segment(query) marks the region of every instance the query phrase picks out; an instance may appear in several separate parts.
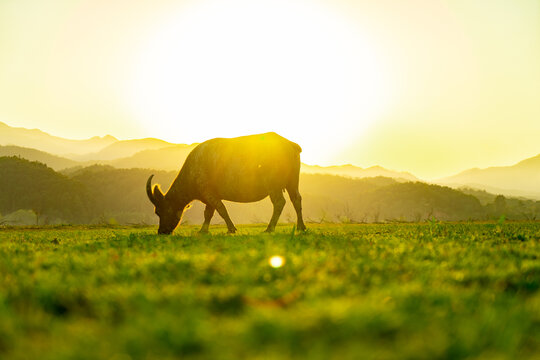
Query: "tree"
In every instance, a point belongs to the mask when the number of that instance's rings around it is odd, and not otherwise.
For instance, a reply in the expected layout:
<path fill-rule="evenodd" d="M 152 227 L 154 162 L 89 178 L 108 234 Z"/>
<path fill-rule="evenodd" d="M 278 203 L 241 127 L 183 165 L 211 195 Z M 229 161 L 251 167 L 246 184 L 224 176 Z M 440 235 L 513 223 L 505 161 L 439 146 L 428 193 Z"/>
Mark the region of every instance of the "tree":
<path fill-rule="evenodd" d="M 495 210 L 497 214 L 498 215 L 502 215 L 506 213 L 507 207 L 507 203 L 506 199 L 503 195 L 499 195 L 495 198 L 494 202 Z"/>

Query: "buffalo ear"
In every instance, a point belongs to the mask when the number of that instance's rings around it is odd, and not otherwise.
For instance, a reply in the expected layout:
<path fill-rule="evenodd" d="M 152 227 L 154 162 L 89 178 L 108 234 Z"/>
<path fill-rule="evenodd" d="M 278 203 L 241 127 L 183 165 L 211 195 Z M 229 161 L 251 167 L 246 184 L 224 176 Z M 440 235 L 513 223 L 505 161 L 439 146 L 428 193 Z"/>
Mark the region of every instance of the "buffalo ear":
<path fill-rule="evenodd" d="M 164 197 L 164 196 L 159 186 L 160 185 L 155 185 L 153 189 L 153 195 L 156 201 L 156 203 L 160 203 L 163 201 Z"/>

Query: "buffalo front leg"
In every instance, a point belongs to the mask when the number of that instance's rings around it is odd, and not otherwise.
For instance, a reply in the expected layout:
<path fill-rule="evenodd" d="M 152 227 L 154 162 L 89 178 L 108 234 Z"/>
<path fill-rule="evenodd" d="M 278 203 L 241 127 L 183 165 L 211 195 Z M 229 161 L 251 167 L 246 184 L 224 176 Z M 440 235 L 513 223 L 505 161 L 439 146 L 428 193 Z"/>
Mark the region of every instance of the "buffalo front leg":
<path fill-rule="evenodd" d="M 236 228 L 233 223 L 222 201 L 213 197 L 214 196 L 207 196 L 207 201 L 208 205 L 206 206 L 210 206 L 213 207 L 224 220 L 226 223 L 228 230 L 229 233 L 235 233 L 237 229 Z M 205 210 L 205 214 L 206 216 L 206 212 Z"/>
<path fill-rule="evenodd" d="M 208 231 L 211 219 L 212 218 L 215 211 L 215 208 L 207 204 L 205 209 L 204 212 L 204 222 L 199 232 L 202 233 L 208 233 Z"/>
<path fill-rule="evenodd" d="M 302 209 L 302 205 L 301 203 L 302 199 L 300 194 L 298 190 L 294 189 L 288 190 L 289 196 L 297 214 L 297 229 L 302 231 L 306 230 L 306 227 L 303 220 Z"/>
<path fill-rule="evenodd" d="M 285 205 L 285 199 L 281 190 L 270 193 L 270 198 L 273 204 L 274 209 L 273 210 L 273 214 L 271 219 L 265 232 L 273 232 L 280 216 L 283 209 Z"/>

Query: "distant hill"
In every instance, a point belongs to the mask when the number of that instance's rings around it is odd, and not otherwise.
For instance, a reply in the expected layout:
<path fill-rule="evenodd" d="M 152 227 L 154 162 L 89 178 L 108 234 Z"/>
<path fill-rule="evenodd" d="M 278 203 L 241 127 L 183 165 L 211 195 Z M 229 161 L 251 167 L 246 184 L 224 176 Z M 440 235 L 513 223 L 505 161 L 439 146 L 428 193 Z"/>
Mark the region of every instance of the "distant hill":
<path fill-rule="evenodd" d="M 179 171 L 187 156 L 197 144 L 185 145 L 174 145 L 158 139 L 143 139 L 139 140 L 118 141 L 105 148 L 101 152 L 77 156 L 82 161 L 77 161 L 47 153 L 39 150 L 15 146 L 0 146 L 0 156 L 17 156 L 32 161 L 39 161 L 58 171 L 73 168 L 65 173 L 71 173 L 87 166 L 94 165 L 107 165 L 122 169 L 140 168 L 145 169 L 153 169 L 165 171 Z M 378 166 L 364 169 L 350 165 L 325 167 L 302 164 L 301 172 L 307 174 L 321 174 L 342 176 L 353 178 L 383 177 L 395 179 L 399 181 L 419 181 L 413 175 L 403 172 L 395 172 Z M 108 160 L 102 159 L 119 154 L 128 153 L 147 146 L 158 148 L 140 151 L 130 156 Z"/>
<path fill-rule="evenodd" d="M 30 161 L 16 157 L 0 157 L 0 214 L 6 214 L 20 210 L 32 210 L 36 217 L 34 224 L 61 220 L 65 222 L 86 222 L 90 213 L 91 200 L 88 196 L 83 185 L 75 180 L 56 172 L 42 163 Z"/>
<path fill-rule="evenodd" d="M 157 149 L 141 151 L 129 157 L 114 160 L 102 163 L 108 164 L 118 168 L 151 168 L 168 171 L 178 171 L 181 167 L 187 156 L 197 144 L 185 145 L 180 144 Z M 383 177 L 393 178 L 402 181 L 420 181 L 413 175 L 406 172 L 397 172 L 376 166 L 365 169 L 351 165 L 322 167 L 322 166 L 302 164 L 301 172 L 307 174 L 320 174 L 344 176 L 352 178 Z"/>
<path fill-rule="evenodd" d="M 125 223 L 155 223 L 157 218 L 153 211 L 153 205 L 149 202 L 145 190 L 146 181 L 151 174 L 155 174 L 154 182 L 163 184 L 164 192 L 176 176 L 176 172 L 169 172 L 144 169 L 117 169 L 109 166 L 95 165 L 73 171 L 69 177 L 84 185 L 89 196 L 95 204 L 92 222 L 107 221 L 112 218 Z"/>
<path fill-rule="evenodd" d="M 422 221 L 433 215 L 441 220 L 453 220 L 484 219 L 486 215 L 480 202 L 474 197 L 446 187 L 421 183 L 401 183 L 385 177 L 355 179 L 332 175 L 310 174 L 302 174 L 300 180 L 300 188 L 303 198 L 303 209 L 306 220 L 311 222 L 340 221 L 353 222 L 394 221 Z M 118 222 L 139 223 L 156 223 L 158 219 L 153 213 L 153 208 L 146 196 L 144 186 L 149 175 L 155 173 L 154 183 L 160 183 L 164 191 L 168 189 L 176 175 L 176 171 L 159 171 L 144 169 L 118 169 L 107 166 L 91 166 L 72 173 L 70 177 L 85 185 L 101 214 L 95 217 L 107 219 L 114 217 Z M 245 204 L 226 202 L 231 218 L 239 224 L 268 222 L 272 212 L 272 205 L 268 198 L 259 202 Z M 198 224 L 202 222 L 204 206 L 199 202 L 194 202 L 192 209 L 185 213 L 184 221 Z M 295 212 L 288 200 L 281 219 L 285 222 L 294 222 Z M 213 221 L 222 224 L 222 219 L 217 214 Z"/>
<path fill-rule="evenodd" d="M 389 170 L 379 166 L 375 166 L 365 169 L 352 165 L 332 166 L 322 167 L 324 166 L 302 164 L 301 172 L 308 174 L 327 174 L 343 176 L 355 178 L 377 177 L 379 176 L 386 177 L 408 181 L 420 181 L 415 176 L 407 172 L 400 172 Z"/>
<path fill-rule="evenodd" d="M 145 193 L 145 184 L 150 174 L 155 174 L 154 183 L 160 183 L 164 191 L 168 189 L 178 171 L 161 171 L 153 169 L 120 169 L 105 165 L 95 165 L 64 170 L 61 174 L 42 164 L 14 157 L 0 157 L 0 224 L 14 218 L 11 214 L 23 211 L 26 217 L 37 213 L 40 221 L 61 222 L 143 224 L 155 224 L 158 220 Z M 332 175 L 302 173 L 300 179 L 300 189 L 303 199 L 303 210 L 307 222 L 360 222 L 425 221 L 432 218 L 449 221 L 497 219 L 503 214 L 508 219 L 540 219 L 540 201 L 513 199 L 469 189 L 469 194 L 447 187 L 417 182 L 401 182 L 387 177 L 355 178 Z M 272 212 L 272 205 L 268 198 L 259 202 L 243 204 L 226 202 L 231 218 L 238 224 L 268 222 Z M 202 222 L 204 205 L 196 201 L 184 217 L 185 222 L 198 224 Z M 293 207 L 288 200 L 281 217 L 281 222 L 294 222 L 296 217 Z M 222 220 L 217 214 L 212 222 L 221 224 Z"/>
<path fill-rule="evenodd" d="M 150 138 L 127 140 L 119 140 L 111 136 L 95 137 L 85 140 L 71 140 L 50 135 L 38 129 L 29 129 L 12 127 L 0 122 L 0 145 L 10 145 L 29 149 L 20 154 L 13 148 L 15 153 L 11 153 L 6 149 L 1 155 L 17 155 L 35 161 L 41 161 L 56 169 L 94 164 L 105 164 L 120 168 L 145 168 L 169 171 L 178 171 L 188 154 L 198 144 L 173 144 L 160 139 Z M 322 166 L 302 164 L 301 172 L 309 174 L 327 174 L 358 178 L 383 176 L 401 180 L 399 181 L 417 181 L 420 180 L 410 173 L 393 171 L 377 166 L 364 169 L 353 165 L 333 166 Z M 42 151 L 49 154 L 30 153 L 30 148 Z M 55 155 L 59 158 L 49 157 Z"/>
<path fill-rule="evenodd" d="M 118 168 L 141 168 L 162 170 L 169 171 L 178 171 L 180 169 L 189 153 L 190 153 L 197 144 L 188 145 L 178 144 L 180 145 L 169 146 L 165 148 L 141 151 L 129 157 L 112 160 L 105 163 Z"/>
<path fill-rule="evenodd" d="M 0 122 L 0 145 L 11 145 L 36 149 L 57 155 L 67 155 L 74 154 L 78 155 L 100 151 L 107 146 L 119 140 L 109 135 L 102 137 L 94 137 L 84 140 L 72 140 L 54 136 L 37 129 L 31 129 L 11 127 L 4 123 Z"/>
<path fill-rule="evenodd" d="M 111 160 L 130 157 L 141 151 L 150 150 L 155 150 L 176 145 L 159 139 L 151 138 L 143 138 L 145 139 L 123 140 L 115 142 L 107 146 L 98 152 L 85 154 L 74 157 L 72 158 L 80 161 L 97 160 Z"/>
<path fill-rule="evenodd" d="M 30 148 L 26 148 L 17 146 L 0 146 L 0 156 L 14 156 L 26 159 L 32 161 L 37 161 L 45 164 L 55 170 L 59 170 L 70 167 L 81 165 L 79 162 L 47 153 L 46 152 Z"/>
<path fill-rule="evenodd" d="M 453 176 L 442 179 L 436 181 L 436 183 L 455 187 L 460 186 L 466 186 L 509 196 L 522 196 L 531 198 L 540 199 L 540 154 L 536 156 L 522 161 L 514 165 L 510 166 L 492 167 L 484 169 L 470 169 Z"/>
<path fill-rule="evenodd" d="M 386 220 L 407 221 L 420 221 L 431 218 L 441 219 L 453 221 L 484 218 L 486 215 L 480 201 L 475 197 L 451 188 L 434 185 L 418 182 L 410 182 L 406 183 L 398 183 L 383 187 L 378 188 L 374 191 L 366 195 L 362 201 L 364 211 L 376 209 L 380 212 L 379 216 Z"/>
<path fill-rule="evenodd" d="M 16 156 L 31 161 L 38 161 L 47 165 L 57 171 L 69 169 L 66 173 L 71 173 L 85 167 L 93 165 L 108 165 L 114 167 L 123 169 L 140 168 L 170 171 L 178 171 L 181 167 L 187 156 L 195 145 L 176 145 L 156 150 L 145 150 L 128 157 L 111 160 L 94 160 L 78 161 L 50 154 L 46 152 L 34 149 L 15 146 L 0 146 L 0 156 Z"/>
<path fill-rule="evenodd" d="M 50 135 L 40 130 L 11 127 L 0 122 L 0 155 L 14 155 L 34 161 L 40 161 L 57 170 L 68 168 L 80 168 L 94 164 L 110 165 L 121 169 L 138 168 L 153 169 L 167 171 L 179 171 L 189 152 L 198 144 L 172 144 L 159 139 L 150 138 L 130 140 L 119 140 L 111 136 L 95 137 L 85 140 L 71 140 Z M 483 169 L 472 169 L 453 176 L 435 181 L 432 183 L 458 188 L 467 187 L 473 189 L 484 190 L 494 194 L 540 199 L 540 155 L 524 160 L 512 166 L 494 167 Z M 394 179 L 399 182 L 420 181 L 417 177 L 407 172 L 394 171 L 378 166 L 363 168 L 351 165 L 335 166 L 322 166 L 302 164 L 301 172 L 305 174 L 318 174 L 337 175 L 357 179 L 376 177 L 380 176 Z"/>

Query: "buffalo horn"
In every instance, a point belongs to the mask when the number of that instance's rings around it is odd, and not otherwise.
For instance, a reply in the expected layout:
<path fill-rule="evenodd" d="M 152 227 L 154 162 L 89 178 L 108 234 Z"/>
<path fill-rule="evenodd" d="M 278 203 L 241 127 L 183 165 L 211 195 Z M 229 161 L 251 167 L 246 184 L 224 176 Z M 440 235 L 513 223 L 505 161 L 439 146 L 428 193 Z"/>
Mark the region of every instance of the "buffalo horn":
<path fill-rule="evenodd" d="M 151 186 L 152 178 L 154 177 L 153 173 L 148 179 L 146 185 L 146 189 L 147 195 L 150 201 L 155 205 L 156 205 L 156 200 L 152 190 L 152 184 Z"/>

